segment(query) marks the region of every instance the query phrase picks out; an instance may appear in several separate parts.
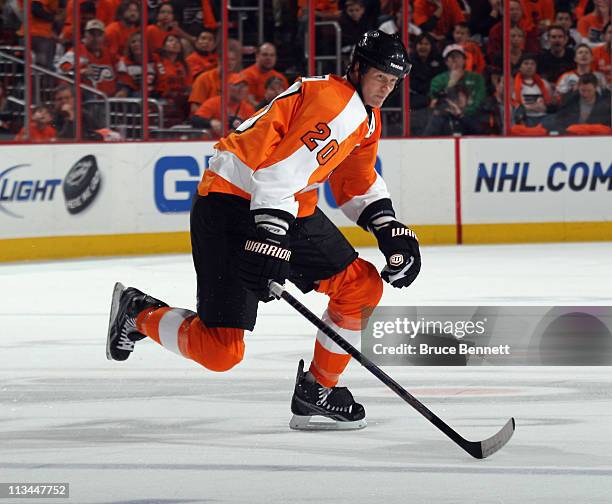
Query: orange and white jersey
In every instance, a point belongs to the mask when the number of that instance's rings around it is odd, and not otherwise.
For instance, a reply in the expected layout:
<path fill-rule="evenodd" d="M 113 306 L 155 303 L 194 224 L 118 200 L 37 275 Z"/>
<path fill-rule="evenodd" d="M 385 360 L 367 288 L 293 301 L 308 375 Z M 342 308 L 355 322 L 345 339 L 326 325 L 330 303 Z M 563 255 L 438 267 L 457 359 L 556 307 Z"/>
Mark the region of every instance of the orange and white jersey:
<path fill-rule="evenodd" d="M 373 202 L 390 197 L 384 182 L 374 169 L 378 142 L 381 132 L 380 110 L 367 108 L 353 86 L 343 78 L 330 75 L 322 77 L 301 78 L 277 97 L 266 107 L 241 124 L 235 132 L 220 140 L 215 146 L 216 151 L 198 188 L 200 195 L 216 192 L 235 194 L 251 200 L 251 210 L 272 209 L 282 210 L 298 217 L 310 216 L 314 211 L 317 203 L 318 189 L 328 178 L 336 201 L 346 215 L 356 222 L 364 209 Z"/>
<path fill-rule="evenodd" d="M 114 96 L 116 89 L 117 74 L 116 72 L 117 56 L 110 53 L 106 47 L 103 47 L 98 54 L 91 53 L 84 45 L 80 45 L 80 63 L 79 67 L 82 71 L 86 69 L 90 71 L 87 76 L 83 75 L 81 78 L 83 83 L 91 86 L 106 94 L 108 96 Z M 73 50 L 71 49 L 58 61 L 57 66 L 59 73 L 66 74 L 73 74 L 75 65 L 75 55 Z"/>
<path fill-rule="evenodd" d="M 556 94 L 565 94 L 578 89 L 578 84 L 580 76 L 575 69 L 562 74 L 557 81 L 556 86 Z M 592 74 L 598 79 L 598 90 L 600 92 L 608 87 L 605 76 L 599 72 L 593 70 Z"/>

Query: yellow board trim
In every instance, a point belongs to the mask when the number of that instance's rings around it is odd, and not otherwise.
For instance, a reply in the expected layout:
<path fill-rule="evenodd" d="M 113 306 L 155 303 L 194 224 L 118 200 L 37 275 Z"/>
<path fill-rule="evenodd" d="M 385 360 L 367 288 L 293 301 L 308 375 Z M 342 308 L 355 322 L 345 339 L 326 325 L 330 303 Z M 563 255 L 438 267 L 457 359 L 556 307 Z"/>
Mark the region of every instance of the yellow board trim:
<path fill-rule="evenodd" d="M 93 256 L 116 256 L 191 252 L 189 232 L 171 232 L 165 233 L 126 234 L 112 235 L 74 236 L 43 237 L 0 240 L 0 261 L 38 260 L 49 259 L 60 259 Z"/>
<path fill-rule="evenodd" d="M 496 224 L 463 224 L 462 229 L 463 244 L 514 243 L 537 243 L 569 241 L 573 242 L 590 241 L 612 241 L 612 222 L 544 222 L 540 223 L 518 223 Z"/>
<path fill-rule="evenodd" d="M 65 259 L 69 258 L 86 257 L 181 253 L 191 252 L 189 232 L 169 232 L 163 233 L 44 237 L 6 239 L 0 240 L 0 262 L 31 260 Z M 570 223 L 520 223 L 498 224 L 469 224 L 462 226 L 463 244 L 556 242 L 567 241 L 612 241 L 612 222 L 572 222 Z M 414 225 L 413 227 L 422 245 L 447 245 L 456 243 L 456 225 Z M 376 246 L 375 237 L 357 227 L 341 227 L 340 229 L 355 247 Z"/>

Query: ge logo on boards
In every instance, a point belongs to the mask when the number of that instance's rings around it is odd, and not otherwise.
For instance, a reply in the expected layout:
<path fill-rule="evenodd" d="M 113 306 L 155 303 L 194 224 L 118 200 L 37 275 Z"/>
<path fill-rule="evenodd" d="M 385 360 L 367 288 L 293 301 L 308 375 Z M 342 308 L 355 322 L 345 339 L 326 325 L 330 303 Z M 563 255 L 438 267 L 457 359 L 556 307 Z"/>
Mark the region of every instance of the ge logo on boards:
<path fill-rule="evenodd" d="M 191 207 L 191 201 L 197 189 L 204 168 L 201 170 L 197 160 L 190 156 L 167 156 L 159 159 L 156 163 L 154 169 L 154 198 L 157 209 L 162 213 L 174 213 L 189 212 Z M 213 156 L 205 156 L 204 161 L 204 166 L 208 166 L 208 160 Z"/>

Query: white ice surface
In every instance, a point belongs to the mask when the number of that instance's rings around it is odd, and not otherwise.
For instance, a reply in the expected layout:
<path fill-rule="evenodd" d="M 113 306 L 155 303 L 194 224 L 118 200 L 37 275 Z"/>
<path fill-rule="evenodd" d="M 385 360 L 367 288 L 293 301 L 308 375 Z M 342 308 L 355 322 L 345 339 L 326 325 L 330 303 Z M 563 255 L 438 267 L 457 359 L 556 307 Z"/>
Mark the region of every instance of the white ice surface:
<path fill-rule="evenodd" d="M 477 367 L 455 368 L 390 367 L 385 370 L 469 440 L 490 436 L 512 415 L 518 420 L 515 436 L 504 449 L 483 462 L 471 458 L 357 364 L 350 365 L 343 381 L 367 407 L 369 426 L 363 431 L 303 433 L 288 430 L 289 405 L 298 358 L 311 359 L 314 330 L 282 301 L 261 306 L 257 329 L 247 336 L 246 360 L 228 374 L 213 374 L 147 340 L 139 343 L 129 362 L 107 362 L 104 348 L 110 295 L 115 281 L 137 286 L 175 306 L 193 307 L 195 284 L 189 255 L 0 265 L 0 482 L 70 482 L 71 499 L 50 502 L 135 504 L 154 503 L 469 503 L 608 504 L 612 502 L 612 368 Z M 386 287 L 382 305 L 564 304 L 575 305 L 612 305 L 612 243 L 424 248 L 424 270 L 415 286 L 401 291 Z M 320 295 L 299 296 L 313 311 L 321 313 L 327 300 Z M 381 266 L 381 258 L 375 249 L 363 249 L 362 256 Z M 28 499 L 13 502 L 42 502 Z"/>

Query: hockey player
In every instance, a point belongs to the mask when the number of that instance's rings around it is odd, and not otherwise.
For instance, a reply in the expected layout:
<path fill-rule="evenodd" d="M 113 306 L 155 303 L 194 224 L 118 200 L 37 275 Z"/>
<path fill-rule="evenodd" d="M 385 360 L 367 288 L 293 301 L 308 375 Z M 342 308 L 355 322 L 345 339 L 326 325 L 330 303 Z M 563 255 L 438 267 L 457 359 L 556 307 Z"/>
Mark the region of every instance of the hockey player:
<path fill-rule="evenodd" d="M 146 336 L 213 371 L 226 371 L 242 361 L 244 350 L 244 331 L 254 329 L 258 303 L 270 301 L 269 282 L 290 280 L 305 293 L 314 290 L 330 297 L 323 319 L 353 345 L 358 345 L 364 314 L 376 306 L 382 294 L 382 278 L 396 288 L 409 286 L 419 273 L 421 263 L 418 242 L 413 232 L 397 220 L 386 185 L 374 168 L 381 125 L 379 108 L 410 70 L 407 52 L 400 39 L 375 29 L 366 33 L 357 45 L 345 78 L 332 75 L 299 79 L 272 102 L 215 145 L 216 152 L 202 178 L 191 210 L 191 238 L 198 293 L 197 312 L 172 307 L 136 289 L 117 284 L 113 294 L 107 344 L 108 359 L 126 360 L 137 342 Z M 291 428 L 311 428 L 310 416 L 318 415 L 332 419 L 331 427 L 349 429 L 365 427 L 365 411 L 346 388 L 335 386 L 351 357 L 321 332 L 317 333 L 310 369 L 306 373 L 300 360 L 292 403 Z M 361 258 L 332 222 L 317 207 L 317 189 L 328 179 L 337 202 L 345 214 L 363 228 L 373 232 L 387 263 L 380 275 L 373 265 Z"/>

